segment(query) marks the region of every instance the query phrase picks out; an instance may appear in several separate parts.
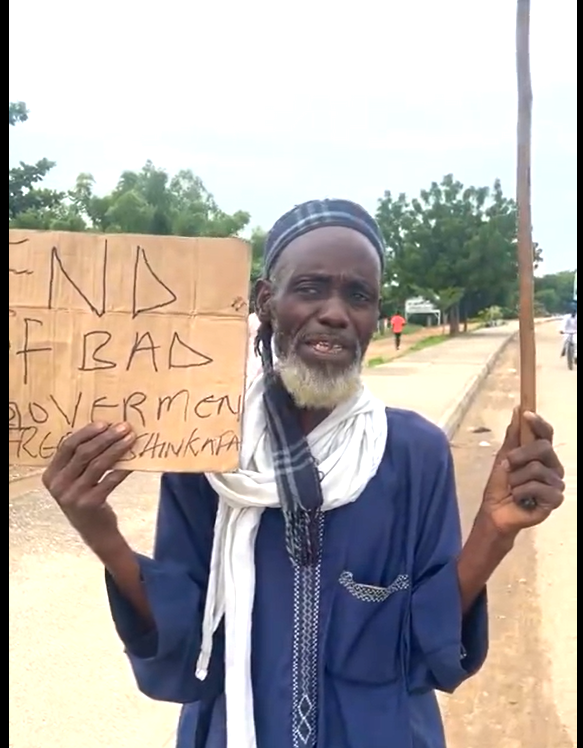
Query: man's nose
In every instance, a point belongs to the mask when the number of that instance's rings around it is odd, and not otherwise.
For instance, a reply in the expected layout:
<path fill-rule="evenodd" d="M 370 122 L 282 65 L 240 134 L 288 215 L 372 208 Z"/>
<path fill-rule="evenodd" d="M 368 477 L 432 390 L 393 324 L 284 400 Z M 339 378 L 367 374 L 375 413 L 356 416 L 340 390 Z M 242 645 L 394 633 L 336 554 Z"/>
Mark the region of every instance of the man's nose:
<path fill-rule="evenodd" d="M 345 302 L 336 294 L 332 294 L 329 298 L 324 301 L 320 307 L 318 317 L 320 324 L 334 328 L 346 328 L 349 324 L 349 317 Z"/>

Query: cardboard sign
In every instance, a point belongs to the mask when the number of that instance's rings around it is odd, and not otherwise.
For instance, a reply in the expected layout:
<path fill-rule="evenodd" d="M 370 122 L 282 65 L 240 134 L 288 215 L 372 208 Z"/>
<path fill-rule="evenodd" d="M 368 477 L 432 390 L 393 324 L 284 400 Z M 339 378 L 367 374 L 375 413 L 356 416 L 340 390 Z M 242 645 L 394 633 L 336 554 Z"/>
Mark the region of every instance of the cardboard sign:
<path fill-rule="evenodd" d="M 248 244 L 236 238 L 220 239 L 9 230 L 9 464 L 46 466 L 65 437 L 91 421 L 130 422 L 139 436 L 123 467 L 151 471 L 221 472 L 237 468 L 248 334 L 248 295 L 251 253 Z"/>

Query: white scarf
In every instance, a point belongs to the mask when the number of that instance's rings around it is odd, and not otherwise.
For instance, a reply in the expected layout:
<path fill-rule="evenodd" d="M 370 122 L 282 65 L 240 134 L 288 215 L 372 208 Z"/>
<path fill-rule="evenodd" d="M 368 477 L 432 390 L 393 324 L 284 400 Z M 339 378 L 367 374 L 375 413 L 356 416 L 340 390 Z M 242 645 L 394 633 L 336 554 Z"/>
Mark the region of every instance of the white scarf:
<path fill-rule="evenodd" d="M 202 642 L 196 675 L 201 680 L 206 677 L 211 654 L 213 634 L 225 616 L 225 677 L 227 748 L 256 748 L 251 675 L 251 630 L 255 585 L 254 545 L 263 509 L 280 506 L 274 474 L 270 445 L 263 408 L 263 378 L 262 374 L 251 385 L 246 395 L 243 421 L 240 469 L 233 473 L 207 474 L 207 478 L 219 497 L 202 631 Z M 385 406 L 364 387 L 360 393 L 338 407 L 306 437 L 322 475 L 323 511 L 329 511 L 356 500 L 378 469 L 386 447 L 387 427 Z"/>

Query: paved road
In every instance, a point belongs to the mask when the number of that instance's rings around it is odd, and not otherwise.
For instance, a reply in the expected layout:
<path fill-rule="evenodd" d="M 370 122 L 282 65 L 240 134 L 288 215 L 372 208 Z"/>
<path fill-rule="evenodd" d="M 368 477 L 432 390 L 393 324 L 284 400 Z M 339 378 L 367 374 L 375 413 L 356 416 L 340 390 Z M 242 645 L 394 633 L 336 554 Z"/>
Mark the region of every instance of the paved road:
<path fill-rule="evenodd" d="M 154 703 L 141 696 L 135 688 L 108 615 L 102 580 L 102 571 L 97 561 L 86 551 L 43 491 L 35 490 L 11 502 L 9 512 L 9 742 L 11 748 L 159 748 L 170 739 L 176 719 L 176 708 L 171 705 Z M 119 492 L 114 503 L 120 514 L 125 532 L 138 549 L 149 551 L 155 506 L 156 477 L 134 476 L 132 482 Z"/>
<path fill-rule="evenodd" d="M 534 536 L 538 565 L 537 587 L 544 610 L 541 635 L 551 668 L 550 692 L 562 721 L 575 746 L 577 745 L 577 501 L 577 374 L 566 369 L 565 360 L 558 357 L 559 342 L 554 327 L 541 330 L 539 334 L 539 411 L 555 424 L 557 450 L 566 469 L 567 490 L 564 507 L 547 524 L 540 527 Z"/>
<path fill-rule="evenodd" d="M 451 697 L 442 697 L 450 748 L 577 748 L 576 592 L 577 513 L 576 424 L 577 412 L 576 373 L 567 371 L 564 360 L 558 358 L 559 342 L 555 324 L 539 327 L 537 335 L 538 353 L 539 410 L 556 428 L 556 447 L 566 467 L 567 491 L 565 505 L 544 525 L 519 537 L 516 547 L 494 576 L 489 587 L 491 622 L 491 646 L 488 661 L 481 673 Z M 463 522 L 467 530 L 477 508 L 479 497 L 478 489 L 486 480 L 493 456 L 504 433 L 509 411 L 518 399 L 518 346 L 510 347 L 467 415 L 453 441 L 453 449 Z M 474 427 L 487 427 L 491 432 L 473 434 Z"/>

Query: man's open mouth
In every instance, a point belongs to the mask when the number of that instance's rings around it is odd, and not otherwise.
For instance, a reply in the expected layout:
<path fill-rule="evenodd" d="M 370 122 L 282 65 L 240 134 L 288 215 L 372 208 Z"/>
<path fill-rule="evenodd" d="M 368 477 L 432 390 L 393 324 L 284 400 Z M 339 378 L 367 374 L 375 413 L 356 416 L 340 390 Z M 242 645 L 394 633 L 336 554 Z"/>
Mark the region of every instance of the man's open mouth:
<path fill-rule="evenodd" d="M 321 356 L 331 357 L 345 355 L 349 350 L 344 344 L 338 341 L 320 338 L 307 339 L 304 344 L 315 353 Z"/>

